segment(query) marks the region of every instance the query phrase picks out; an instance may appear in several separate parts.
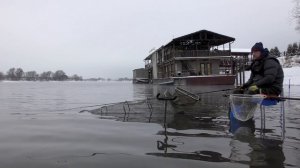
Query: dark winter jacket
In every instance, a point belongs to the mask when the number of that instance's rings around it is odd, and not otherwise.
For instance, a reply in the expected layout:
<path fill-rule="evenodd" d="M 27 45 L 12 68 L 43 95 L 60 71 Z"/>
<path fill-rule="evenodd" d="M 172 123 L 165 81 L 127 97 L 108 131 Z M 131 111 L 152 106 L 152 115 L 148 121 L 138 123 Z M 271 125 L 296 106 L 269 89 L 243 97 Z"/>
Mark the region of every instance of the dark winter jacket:
<path fill-rule="evenodd" d="M 273 93 L 277 94 L 278 96 L 281 92 L 283 87 L 283 83 L 284 75 L 283 70 L 278 60 L 274 57 L 268 56 L 268 54 L 266 54 L 264 58 L 260 60 L 255 60 L 251 65 L 251 74 L 250 78 L 244 85 L 245 88 L 250 86 L 253 85 L 257 85 L 259 88 L 264 89 L 271 89 Z"/>

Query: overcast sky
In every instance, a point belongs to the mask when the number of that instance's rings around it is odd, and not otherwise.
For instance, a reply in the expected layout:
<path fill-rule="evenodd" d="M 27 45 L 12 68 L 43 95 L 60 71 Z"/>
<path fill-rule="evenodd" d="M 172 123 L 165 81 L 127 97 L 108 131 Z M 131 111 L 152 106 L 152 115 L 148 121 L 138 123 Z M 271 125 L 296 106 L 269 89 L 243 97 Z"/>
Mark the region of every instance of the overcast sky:
<path fill-rule="evenodd" d="M 48 70 L 54 71 L 60 69 L 64 70 L 68 75 L 79 74 L 86 78 L 91 77 L 110 77 L 115 78 L 132 76 L 132 69 L 145 66 L 143 60 L 152 48 L 157 48 L 176 37 L 203 29 L 209 30 L 236 38 L 233 47 L 238 48 L 250 48 L 256 41 L 262 41 L 267 48 L 277 46 L 283 51 L 290 42 L 300 42 L 300 33 L 295 30 L 291 12 L 294 5 L 293 0 L 183 0 L 74 0 L 0 0 L 0 71 L 5 72 L 11 67 L 22 67 L 24 71 L 35 70 L 39 73 Z"/>

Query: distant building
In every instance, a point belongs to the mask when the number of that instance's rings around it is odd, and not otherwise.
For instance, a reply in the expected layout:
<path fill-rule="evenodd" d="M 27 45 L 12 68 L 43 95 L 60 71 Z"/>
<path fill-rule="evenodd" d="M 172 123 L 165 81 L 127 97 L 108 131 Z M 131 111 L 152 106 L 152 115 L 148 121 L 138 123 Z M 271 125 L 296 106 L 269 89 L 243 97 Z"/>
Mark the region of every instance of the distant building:
<path fill-rule="evenodd" d="M 232 56 L 231 49 L 231 45 L 235 40 L 234 38 L 206 30 L 201 30 L 196 32 L 176 38 L 165 45 L 154 51 L 150 55 L 145 58 L 145 69 L 147 72 L 147 78 L 149 83 L 160 84 L 191 85 L 195 84 L 198 85 L 233 85 L 237 79 L 236 78 L 237 69 L 234 56 Z"/>

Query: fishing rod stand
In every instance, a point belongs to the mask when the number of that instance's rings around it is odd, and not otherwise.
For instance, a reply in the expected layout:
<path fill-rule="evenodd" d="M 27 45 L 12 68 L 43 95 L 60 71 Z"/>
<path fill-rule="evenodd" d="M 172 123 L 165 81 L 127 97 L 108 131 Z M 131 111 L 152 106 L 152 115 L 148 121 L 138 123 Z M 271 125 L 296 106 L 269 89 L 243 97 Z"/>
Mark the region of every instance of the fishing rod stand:
<path fill-rule="evenodd" d="M 156 97 L 159 101 L 160 100 L 164 101 L 165 110 L 164 111 L 164 126 L 163 124 L 164 129 L 164 133 L 165 139 L 164 137 L 164 142 L 160 141 L 157 141 L 157 146 L 158 150 L 164 150 L 165 155 L 167 153 L 167 149 L 170 148 L 176 148 L 176 145 L 174 145 L 168 144 L 167 126 L 167 105 L 168 101 L 172 101 L 176 99 L 177 97 L 178 96 L 170 97 L 161 97 L 159 92 Z"/>

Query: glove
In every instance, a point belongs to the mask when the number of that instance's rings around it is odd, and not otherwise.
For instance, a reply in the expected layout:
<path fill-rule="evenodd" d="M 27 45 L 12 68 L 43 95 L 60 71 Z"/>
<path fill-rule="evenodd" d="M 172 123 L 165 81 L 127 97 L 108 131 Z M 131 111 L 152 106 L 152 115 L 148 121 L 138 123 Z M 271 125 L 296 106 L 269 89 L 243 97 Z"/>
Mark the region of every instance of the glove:
<path fill-rule="evenodd" d="M 248 89 L 248 90 L 252 92 L 256 92 L 260 89 L 255 85 L 250 86 Z"/>

